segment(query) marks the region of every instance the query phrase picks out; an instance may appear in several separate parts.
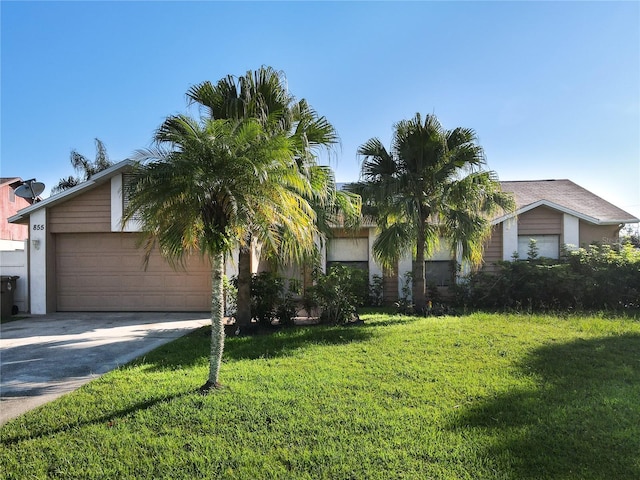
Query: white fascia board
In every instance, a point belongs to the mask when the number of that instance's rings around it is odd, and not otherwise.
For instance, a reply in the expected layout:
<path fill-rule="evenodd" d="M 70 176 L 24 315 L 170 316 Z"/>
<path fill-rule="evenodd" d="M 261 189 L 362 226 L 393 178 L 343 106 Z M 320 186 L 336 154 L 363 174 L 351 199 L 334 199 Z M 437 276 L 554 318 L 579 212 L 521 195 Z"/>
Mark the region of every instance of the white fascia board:
<path fill-rule="evenodd" d="M 94 175 L 88 180 L 68 189 L 53 195 L 39 202 L 33 204 L 21 210 L 15 215 L 8 218 L 8 223 L 20 223 L 28 218 L 34 212 L 43 208 L 47 208 L 75 196 L 105 179 L 109 178 L 121 170 L 135 164 L 134 160 L 126 159 Z"/>
<path fill-rule="evenodd" d="M 616 221 L 611 221 L 603 222 L 596 218 L 581 213 L 552 202 L 545 200 L 541 200 L 525 206 L 509 214 L 497 218 L 491 221 L 491 225 L 496 225 L 510 218 L 517 217 L 517 216 L 541 206 L 546 206 L 553 209 L 579 218 L 593 224 L 599 225 L 616 224 L 621 223 Z"/>

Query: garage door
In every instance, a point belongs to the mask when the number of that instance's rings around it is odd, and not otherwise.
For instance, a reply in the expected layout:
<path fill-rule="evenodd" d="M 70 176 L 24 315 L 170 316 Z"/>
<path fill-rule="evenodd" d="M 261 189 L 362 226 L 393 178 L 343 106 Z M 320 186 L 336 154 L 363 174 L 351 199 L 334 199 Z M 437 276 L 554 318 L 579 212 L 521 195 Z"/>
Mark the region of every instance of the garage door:
<path fill-rule="evenodd" d="M 210 307 L 211 281 L 209 264 L 198 256 L 188 260 L 186 270 L 175 270 L 157 254 L 152 257 L 146 270 L 142 266 L 143 252 L 136 247 L 136 234 L 118 233 L 56 234 L 56 291 L 58 311 L 208 311 Z"/>

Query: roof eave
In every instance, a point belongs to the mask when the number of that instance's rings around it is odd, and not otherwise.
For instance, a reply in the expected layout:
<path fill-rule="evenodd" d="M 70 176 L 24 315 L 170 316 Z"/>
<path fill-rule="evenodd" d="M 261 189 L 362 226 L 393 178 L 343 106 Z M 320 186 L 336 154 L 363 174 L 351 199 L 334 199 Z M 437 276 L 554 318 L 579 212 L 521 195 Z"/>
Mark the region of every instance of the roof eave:
<path fill-rule="evenodd" d="M 595 225 L 614 225 L 632 223 L 640 223 L 640 219 L 633 217 L 625 219 L 612 219 L 602 220 L 576 211 L 547 200 L 541 200 L 524 206 L 511 213 L 501 216 L 491 221 L 492 226 L 503 222 L 508 219 L 515 217 L 521 214 L 541 206 L 545 206 L 568 214 Z"/>
<path fill-rule="evenodd" d="M 100 172 L 99 172 L 86 181 L 73 187 L 51 196 L 46 199 L 31 205 L 17 212 L 17 214 L 7 219 L 9 223 L 23 224 L 28 222 L 29 216 L 34 212 L 41 209 L 50 207 L 67 200 L 98 184 L 102 183 L 110 178 L 124 169 L 134 165 L 134 161 L 130 159 L 126 159 Z"/>

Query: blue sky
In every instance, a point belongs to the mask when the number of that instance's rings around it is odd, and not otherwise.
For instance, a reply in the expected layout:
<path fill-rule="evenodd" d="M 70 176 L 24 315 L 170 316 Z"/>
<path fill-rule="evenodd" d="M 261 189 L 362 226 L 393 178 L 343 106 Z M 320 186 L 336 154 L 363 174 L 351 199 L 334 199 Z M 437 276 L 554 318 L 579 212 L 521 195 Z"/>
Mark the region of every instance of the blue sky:
<path fill-rule="evenodd" d="M 341 147 L 327 160 L 333 167 L 339 182 L 359 179 L 358 146 L 374 136 L 389 144 L 394 123 L 418 113 L 435 113 L 446 128 L 461 126 L 475 128 L 489 165 L 503 180 L 568 178 L 640 218 L 640 2 L 62 2 L 1 2 L 1 176 L 36 177 L 51 187 L 60 178 L 73 173 L 68 157 L 72 148 L 93 159 L 95 136 L 105 142 L 111 160 L 118 161 L 149 145 L 154 131 L 167 115 L 186 111 L 185 91 L 192 85 L 268 65 L 285 72 L 291 93 L 306 100 L 333 123 L 341 138 Z"/>

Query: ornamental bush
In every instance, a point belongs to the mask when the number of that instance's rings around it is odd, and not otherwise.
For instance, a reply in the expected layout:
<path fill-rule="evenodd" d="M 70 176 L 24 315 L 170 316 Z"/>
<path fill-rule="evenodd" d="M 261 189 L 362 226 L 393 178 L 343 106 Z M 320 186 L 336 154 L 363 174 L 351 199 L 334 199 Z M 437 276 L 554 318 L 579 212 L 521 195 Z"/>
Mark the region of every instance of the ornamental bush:
<path fill-rule="evenodd" d="M 497 273 L 477 272 L 470 275 L 455 288 L 456 303 L 467 307 L 542 311 L 555 310 L 611 309 L 616 310 L 640 308 L 640 250 L 629 244 L 613 246 L 605 245 L 593 245 L 573 251 L 564 249 L 559 261 L 530 255 L 527 260 L 505 261 L 497 263 L 499 269 Z"/>
<path fill-rule="evenodd" d="M 357 315 L 357 308 L 364 305 L 367 301 L 369 296 L 369 285 L 366 271 L 337 264 L 330 267 L 326 274 L 316 274 L 315 285 L 307 289 L 307 294 L 311 297 L 314 304 L 318 306 L 321 313 L 320 318 L 322 322 L 336 324 L 349 322 Z"/>

